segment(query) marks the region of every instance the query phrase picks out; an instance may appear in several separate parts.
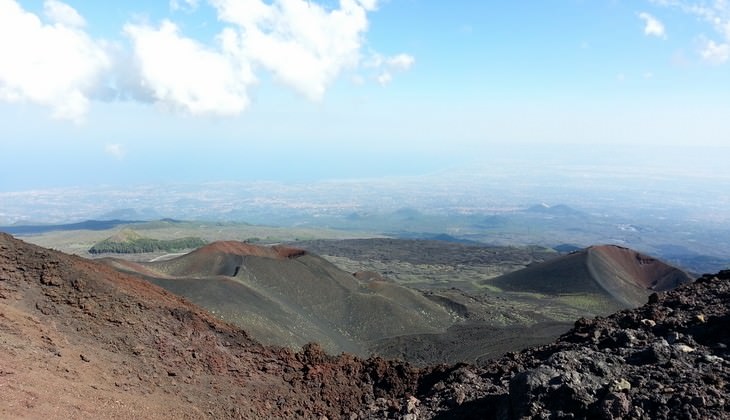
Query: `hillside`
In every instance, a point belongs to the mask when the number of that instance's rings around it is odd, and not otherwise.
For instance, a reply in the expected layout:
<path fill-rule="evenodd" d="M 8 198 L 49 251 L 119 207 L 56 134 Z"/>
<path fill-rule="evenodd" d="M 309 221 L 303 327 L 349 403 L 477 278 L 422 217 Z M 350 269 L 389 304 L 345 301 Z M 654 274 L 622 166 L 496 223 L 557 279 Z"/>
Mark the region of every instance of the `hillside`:
<path fill-rule="evenodd" d="M 479 282 L 486 288 L 468 293 L 452 289 L 429 290 L 426 294 L 431 299 L 462 314 L 463 321 L 455 324 L 441 334 L 412 334 L 380 340 L 373 348 L 377 353 L 395 356 L 420 364 L 463 361 L 482 361 L 530 346 L 547 343 L 566 331 L 575 319 L 586 316 L 607 315 L 618 310 L 637 307 L 646 302 L 650 294 L 656 291 L 665 291 L 692 280 L 686 273 L 655 259 L 629 249 L 613 246 L 595 246 L 571 254 L 547 260 L 496 278 L 488 279 Z M 466 345 L 456 347 L 452 344 L 458 342 Z"/>
<path fill-rule="evenodd" d="M 607 318 L 583 319 L 553 343 L 476 365 L 445 365 L 421 369 L 376 358 L 365 360 L 350 356 L 329 357 L 313 345 L 300 352 L 261 346 L 242 331 L 219 320 L 194 305 L 155 286 L 95 262 L 30 245 L 0 233 L 0 399 L 0 418 L 77 418 L 120 419 L 131 418 L 315 418 L 344 419 L 393 418 L 397 419 L 640 418 L 680 418 L 713 419 L 727 417 L 730 398 L 730 336 L 726 327 L 730 321 L 730 271 L 707 276 L 669 292 L 650 295 L 649 303 L 637 309 L 623 311 Z"/>
<path fill-rule="evenodd" d="M 91 254 L 117 253 L 122 254 L 144 253 L 155 252 L 173 252 L 194 249 L 205 245 L 205 241 L 196 237 L 188 237 L 164 240 L 145 237 L 132 229 L 126 228 L 120 230 L 112 236 L 94 244 L 88 251 Z"/>
<path fill-rule="evenodd" d="M 379 397 L 402 398 L 409 389 L 415 389 L 416 370 L 379 359 L 364 361 L 351 356 L 329 357 L 314 344 L 299 352 L 262 346 L 250 338 L 244 331 L 223 322 L 189 302 L 139 278 L 122 274 L 102 264 L 31 245 L 0 232 L 0 365 L 0 418 L 64 419 L 73 418 L 115 419 L 288 418 L 338 417 L 343 413 L 369 413 L 368 404 L 374 404 Z"/>
<path fill-rule="evenodd" d="M 348 272 L 367 271 L 377 271 L 399 283 L 420 289 L 428 289 L 457 287 L 463 290 L 475 291 L 475 283 L 520 269 L 532 264 L 545 261 L 557 257 L 558 253 L 551 249 L 535 246 L 528 247 L 496 246 L 471 243 L 467 244 L 441 240 L 378 238 L 367 239 L 321 240 L 298 241 L 291 244 L 322 256 Z"/>
<path fill-rule="evenodd" d="M 690 276 L 684 272 L 661 261 L 626 248 L 611 245 L 595 246 L 538 264 L 482 282 L 507 291 L 536 293 L 559 296 L 574 296 L 580 294 L 595 301 L 596 305 L 604 306 L 610 311 L 634 307 L 643 304 L 652 292 L 669 290 L 691 280 Z"/>
<path fill-rule="evenodd" d="M 387 337 L 418 333 L 439 334 L 455 322 L 453 314 L 418 292 L 383 279 L 361 279 L 339 269 L 322 258 L 299 249 L 284 247 L 264 247 L 232 241 L 225 241 L 211 244 L 178 258 L 161 262 L 136 263 L 120 260 L 107 260 L 115 267 L 126 272 L 140 274 L 150 281 L 183 296 L 208 309 L 221 318 L 244 328 L 253 336 L 266 343 L 298 348 L 310 341 L 316 341 L 331 353 L 349 352 L 362 355 L 369 355 L 369 343 Z"/>
<path fill-rule="evenodd" d="M 165 261 L 142 263 L 108 259 L 107 263 L 124 272 L 140 275 L 151 282 L 201 305 L 215 315 L 244 329 L 261 343 L 298 348 L 310 341 L 317 341 L 329 353 L 348 352 L 362 356 L 374 354 L 406 360 L 420 366 L 437 363 L 475 362 L 551 341 L 569 328 L 574 320 L 582 316 L 606 315 L 626 305 L 593 286 L 587 289 L 584 284 L 594 285 L 590 272 L 571 272 L 572 264 L 550 264 L 557 259 L 531 265 L 529 278 L 540 279 L 548 275 L 569 281 L 560 292 L 551 285 L 551 294 L 537 293 L 532 284 L 515 282 L 501 290 L 492 285 L 467 291 L 456 288 L 464 284 L 454 277 L 450 283 L 414 288 L 413 284 L 426 285 L 424 279 L 414 284 L 390 280 L 390 275 L 400 280 L 397 270 L 406 269 L 414 276 L 416 264 L 430 269 L 451 264 L 459 271 L 472 264 L 475 271 L 484 264 L 498 264 L 500 256 L 506 258 L 503 264 L 514 265 L 538 255 L 555 256 L 553 252 L 498 247 L 490 248 L 433 241 L 375 239 L 340 241 L 339 253 L 371 263 L 379 258 L 388 277 L 373 271 L 346 272 L 315 254 L 290 246 L 265 247 L 234 241 L 215 242 L 183 256 Z M 334 248 L 339 241 L 316 241 L 301 243 L 311 249 L 316 246 Z M 630 269 L 630 265 L 611 257 L 603 264 Z M 647 281 L 664 281 L 660 278 L 653 279 L 652 272 L 645 275 Z M 372 249 L 372 244 L 383 244 L 383 250 Z M 454 342 L 470 343 L 463 346 L 453 346 Z"/>

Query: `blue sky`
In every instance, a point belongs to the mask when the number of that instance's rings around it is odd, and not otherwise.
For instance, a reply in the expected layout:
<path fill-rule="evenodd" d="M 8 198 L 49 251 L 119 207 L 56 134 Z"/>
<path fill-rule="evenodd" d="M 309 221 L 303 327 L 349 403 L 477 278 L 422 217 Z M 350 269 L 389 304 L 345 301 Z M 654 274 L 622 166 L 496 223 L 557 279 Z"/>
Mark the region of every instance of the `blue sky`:
<path fill-rule="evenodd" d="M 654 0 L 647 1 L 589 0 L 526 2 L 371 0 L 315 1 L 293 0 L 129 1 L 121 2 L 0 0 L 0 149 L 4 162 L 0 170 L 0 191 L 80 185 L 267 179 L 316 179 L 428 173 L 503 153 L 519 155 L 521 150 L 589 150 L 594 147 L 615 148 L 617 156 L 639 145 L 672 155 L 689 151 L 719 159 L 730 154 L 730 3 L 724 1 Z"/>

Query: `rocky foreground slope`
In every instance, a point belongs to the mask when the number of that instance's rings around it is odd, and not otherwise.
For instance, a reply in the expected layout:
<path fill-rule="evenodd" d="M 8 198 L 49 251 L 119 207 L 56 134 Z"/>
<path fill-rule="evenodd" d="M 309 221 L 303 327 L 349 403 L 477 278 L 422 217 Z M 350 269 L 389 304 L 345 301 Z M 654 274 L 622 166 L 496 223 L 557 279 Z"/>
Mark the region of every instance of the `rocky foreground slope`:
<path fill-rule="evenodd" d="M 670 292 L 651 296 L 647 305 L 603 318 L 576 321 L 575 328 L 549 345 L 511 354 L 478 367 L 473 365 L 441 366 L 420 369 L 374 357 L 366 360 L 347 355 L 327 356 L 314 344 L 298 352 L 257 344 L 241 330 L 220 321 L 190 303 L 140 279 L 90 261 L 24 243 L 0 233 L 0 399 L 0 418 L 341 418 L 350 419 L 383 418 L 429 419 L 434 418 L 717 418 L 730 417 L 730 332 L 730 270 L 705 277 Z"/>

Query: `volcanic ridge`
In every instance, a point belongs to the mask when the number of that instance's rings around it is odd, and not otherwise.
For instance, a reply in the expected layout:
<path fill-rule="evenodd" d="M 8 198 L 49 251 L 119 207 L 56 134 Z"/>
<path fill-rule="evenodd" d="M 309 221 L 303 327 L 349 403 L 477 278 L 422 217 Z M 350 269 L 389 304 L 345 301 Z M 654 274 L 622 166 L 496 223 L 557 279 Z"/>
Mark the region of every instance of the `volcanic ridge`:
<path fill-rule="evenodd" d="M 346 352 L 365 357 L 374 354 L 405 360 L 423 366 L 440 363 L 476 362 L 534 345 L 545 344 L 568 330 L 573 321 L 582 316 L 606 315 L 617 310 L 641 305 L 653 290 L 662 290 L 690 280 L 684 272 L 631 250 L 612 246 L 595 247 L 560 258 L 553 258 L 505 276 L 483 282 L 486 289 L 467 293 L 458 288 L 430 288 L 423 290 L 393 281 L 373 271 L 346 272 L 320 256 L 294 246 L 264 247 L 236 241 L 214 242 L 190 253 L 170 260 L 140 263 L 117 259 L 102 260 L 121 271 L 140 276 L 207 309 L 218 317 L 242 328 L 262 344 L 286 346 L 297 349 L 311 341 L 317 342 L 330 354 Z M 465 260 L 495 259 L 492 253 L 499 249 L 458 245 L 435 241 L 397 240 L 377 241 L 387 249 L 396 248 L 400 251 L 383 254 L 398 264 L 403 260 L 426 261 L 421 252 L 428 252 L 445 264 L 453 260 L 461 267 Z M 365 251 L 368 261 L 377 256 L 369 241 L 330 242 L 350 255 Z M 505 293 L 489 293 L 496 288 Z"/>
<path fill-rule="evenodd" d="M 417 368 L 405 363 L 374 357 L 366 359 L 346 354 L 331 357 L 313 343 L 298 351 L 260 344 L 239 328 L 222 321 L 188 301 L 134 275 L 122 273 L 109 266 L 25 243 L 0 233 L 0 377 L 0 417 L 7 418 L 296 418 L 360 419 L 535 418 L 726 418 L 730 413 L 730 336 L 730 270 L 706 276 L 668 292 L 651 294 L 646 305 L 605 317 L 578 320 L 572 329 L 553 342 L 476 365 L 464 364 Z M 307 260 L 307 253 L 292 259 L 287 251 L 283 261 Z M 213 267 L 229 268 L 223 260 Z"/>
<path fill-rule="evenodd" d="M 659 260 L 627 248 L 612 245 L 592 246 L 515 272 L 504 275 L 488 282 L 505 290 L 522 291 L 551 294 L 566 294 L 580 292 L 594 294 L 611 301 L 614 310 L 635 307 L 645 303 L 649 294 L 655 291 L 664 291 L 672 289 L 690 280 L 688 274 Z"/>

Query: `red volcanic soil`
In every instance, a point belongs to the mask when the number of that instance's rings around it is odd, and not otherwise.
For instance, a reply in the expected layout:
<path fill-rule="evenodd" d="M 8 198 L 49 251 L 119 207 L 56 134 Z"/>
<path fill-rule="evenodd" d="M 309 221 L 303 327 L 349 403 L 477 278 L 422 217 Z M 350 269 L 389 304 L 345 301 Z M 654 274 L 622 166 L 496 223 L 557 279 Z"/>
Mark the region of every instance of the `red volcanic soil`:
<path fill-rule="evenodd" d="M 237 241 L 218 241 L 199 248 L 187 254 L 169 260 L 146 263 L 132 263 L 117 259 L 107 259 L 105 262 L 129 274 L 136 273 L 153 277 L 164 278 L 171 276 L 194 277 L 222 275 L 227 276 L 235 276 L 247 257 L 274 259 L 279 260 L 294 259 L 306 255 L 306 251 L 292 247 L 282 246 L 273 246 L 269 247 L 259 246 Z"/>
<path fill-rule="evenodd" d="M 313 344 L 298 354 L 290 350 L 263 346 L 253 341 L 244 331 L 218 320 L 198 307 L 150 283 L 95 262 L 30 245 L 0 233 L 0 399 L 0 418 L 38 418 L 53 419 L 86 418 L 105 419 L 154 418 L 339 418 L 342 413 L 356 413 L 380 397 L 403 398 L 407 389 L 414 389 L 418 370 L 379 359 L 363 360 L 350 356 L 330 357 Z"/>
<path fill-rule="evenodd" d="M 279 259 L 295 258 L 306 254 L 306 251 L 292 247 L 280 246 L 267 247 L 259 246 L 237 241 L 219 241 L 207 245 L 196 250 L 192 254 L 208 255 L 220 253 L 242 256 L 252 256 Z"/>
<path fill-rule="evenodd" d="M 615 299 L 628 307 L 635 307 L 645 303 L 647 297 L 651 291 L 663 291 L 670 290 L 682 284 L 691 280 L 690 276 L 682 271 L 661 261 L 627 248 L 611 245 L 589 247 L 586 254 L 585 263 L 592 278 L 601 288 Z"/>
<path fill-rule="evenodd" d="M 586 293 L 603 296 L 613 302 L 609 305 L 612 310 L 635 307 L 642 305 L 653 291 L 666 291 L 692 280 L 688 274 L 677 268 L 663 262 L 630 249 L 611 245 L 600 245 L 591 247 L 510 273 L 489 281 L 500 288 L 513 291 L 530 291 L 555 295 L 581 293 Z"/>
<path fill-rule="evenodd" d="M 611 271 L 619 274 L 622 278 L 629 279 L 635 284 L 643 288 L 658 291 L 664 291 L 672 289 L 687 281 L 689 276 L 680 270 L 652 257 L 637 252 L 628 248 L 610 245 L 588 247 L 589 257 L 600 264 L 607 264 L 607 267 L 602 267 L 604 271 Z"/>
<path fill-rule="evenodd" d="M 376 358 L 364 360 L 348 355 L 328 356 L 313 344 L 299 352 L 257 344 L 243 331 L 219 320 L 192 304 L 138 278 L 122 274 L 102 264 L 34 246 L 0 232 L 0 419 L 25 419 L 167 419 L 234 418 L 257 419 L 456 419 L 595 418 L 710 419 L 727 418 L 730 411 L 730 271 L 708 276 L 665 293 L 650 295 L 648 304 L 603 318 L 577 320 L 575 327 L 552 344 L 510 354 L 477 367 L 463 364 L 420 369 Z"/>

